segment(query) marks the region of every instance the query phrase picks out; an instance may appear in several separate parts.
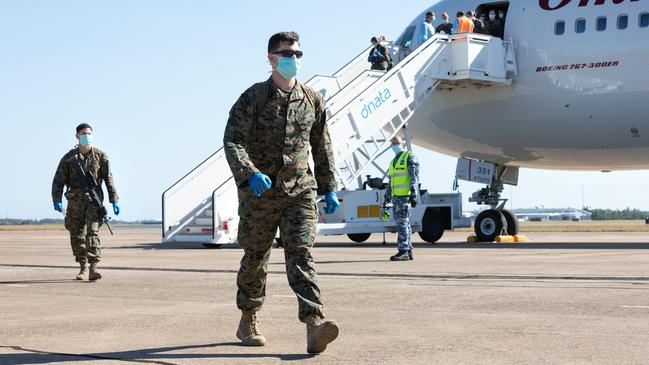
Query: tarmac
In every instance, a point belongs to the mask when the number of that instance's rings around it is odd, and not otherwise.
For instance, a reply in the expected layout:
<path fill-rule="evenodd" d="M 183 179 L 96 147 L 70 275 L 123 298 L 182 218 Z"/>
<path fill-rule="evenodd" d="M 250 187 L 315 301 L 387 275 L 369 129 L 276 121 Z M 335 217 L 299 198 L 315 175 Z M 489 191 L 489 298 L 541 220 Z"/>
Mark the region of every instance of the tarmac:
<path fill-rule="evenodd" d="M 382 245 L 382 235 L 374 234 L 366 244 L 356 244 L 343 237 L 318 237 L 314 253 L 327 316 L 339 322 L 340 336 L 321 355 L 307 355 L 305 326 L 297 320 L 297 302 L 286 280 L 282 249 L 273 249 L 269 271 L 266 302 L 260 314 L 260 327 L 268 342 L 265 347 L 242 347 L 234 337 L 240 313 L 235 305 L 236 279 L 241 252 L 239 247 L 207 249 L 195 244 L 160 244 L 160 227 L 118 227 L 112 237 L 102 230 L 103 260 L 101 267 L 104 278 L 96 283 L 73 280 L 79 269 L 72 257 L 66 231 L 0 232 L 0 364 L 269 364 L 276 363 L 345 364 L 649 364 L 649 237 L 647 233 L 529 233 L 530 243 L 504 244 L 465 244 L 467 233 L 447 232 L 440 243 L 432 245 L 416 241 L 413 262 L 388 262 L 388 257 L 396 252 L 394 234 L 387 235 L 388 245 Z"/>

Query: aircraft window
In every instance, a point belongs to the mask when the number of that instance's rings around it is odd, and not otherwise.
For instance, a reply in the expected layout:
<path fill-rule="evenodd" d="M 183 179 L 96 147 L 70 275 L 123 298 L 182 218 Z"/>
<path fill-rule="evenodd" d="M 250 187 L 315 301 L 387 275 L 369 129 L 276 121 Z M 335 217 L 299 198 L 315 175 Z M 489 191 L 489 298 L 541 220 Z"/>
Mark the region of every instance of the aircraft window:
<path fill-rule="evenodd" d="M 557 21 L 555 24 L 555 34 L 558 35 L 563 35 L 565 31 L 565 22 L 563 21 Z"/>
<path fill-rule="evenodd" d="M 628 16 L 626 15 L 619 15 L 617 21 L 617 28 L 621 30 L 623 30 L 627 28 L 628 26 Z"/>
<path fill-rule="evenodd" d="M 578 33 L 584 33 L 586 29 L 586 19 L 580 18 L 581 19 L 577 19 L 575 23 L 575 32 Z"/>
<path fill-rule="evenodd" d="M 642 27 L 648 27 L 649 25 L 649 13 L 641 13 L 639 17 L 639 26 Z"/>
<path fill-rule="evenodd" d="M 605 17 L 598 17 L 596 20 L 596 30 L 599 31 L 605 31 L 607 27 L 607 18 Z"/>
<path fill-rule="evenodd" d="M 400 46 L 403 47 L 410 47 L 412 44 L 413 39 L 416 27 L 414 26 L 410 26 L 412 27 L 409 27 L 405 30 L 403 35 L 398 39 L 396 43 Z"/>

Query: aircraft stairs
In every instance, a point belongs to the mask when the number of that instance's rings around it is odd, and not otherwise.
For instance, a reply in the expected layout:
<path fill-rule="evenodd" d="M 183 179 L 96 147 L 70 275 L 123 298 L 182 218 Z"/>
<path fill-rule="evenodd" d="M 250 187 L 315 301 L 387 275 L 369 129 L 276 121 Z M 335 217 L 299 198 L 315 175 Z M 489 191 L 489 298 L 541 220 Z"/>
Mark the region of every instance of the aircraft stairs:
<path fill-rule="evenodd" d="M 324 95 L 327 105 L 328 126 L 332 141 L 339 189 L 351 190 L 362 185 L 362 173 L 372 165 L 384 171 L 374 160 L 389 148 L 391 138 L 401 130 L 421 105 L 441 86 L 491 87 L 511 85 L 511 76 L 517 74 L 513 48 L 510 42 L 484 35 L 471 34 L 451 35 L 438 34 L 400 60 L 389 72 L 370 70 L 367 60 L 368 48 L 331 76 L 316 76 L 305 83 Z M 236 242 L 238 221 L 237 208 L 238 204 L 236 186 L 225 157 L 222 147 L 164 192 L 162 196 L 162 241 L 195 242 L 218 245 Z M 385 47 L 395 55 L 400 51 L 398 46 L 390 44 Z"/>

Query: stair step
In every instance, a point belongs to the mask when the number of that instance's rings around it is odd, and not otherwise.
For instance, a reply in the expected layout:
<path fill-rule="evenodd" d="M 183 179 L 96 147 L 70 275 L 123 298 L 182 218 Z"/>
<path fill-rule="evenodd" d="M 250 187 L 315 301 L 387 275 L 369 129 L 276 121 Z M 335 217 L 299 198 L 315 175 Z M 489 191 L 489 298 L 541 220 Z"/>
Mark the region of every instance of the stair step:
<path fill-rule="evenodd" d="M 212 243 L 212 235 L 207 235 L 191 234 L 193 235 L 187 234 L 178 234 L 173 237 L 172 241 L 179 242 L 185 242 L 208 243 Z"/>
<path fill-rule="evenodd" d="M 206 226 L 212 226 L 213 218 L 211 217 L 207 217 L 199 216 L 194 219 L 194 223 L 195 225 Z"/>

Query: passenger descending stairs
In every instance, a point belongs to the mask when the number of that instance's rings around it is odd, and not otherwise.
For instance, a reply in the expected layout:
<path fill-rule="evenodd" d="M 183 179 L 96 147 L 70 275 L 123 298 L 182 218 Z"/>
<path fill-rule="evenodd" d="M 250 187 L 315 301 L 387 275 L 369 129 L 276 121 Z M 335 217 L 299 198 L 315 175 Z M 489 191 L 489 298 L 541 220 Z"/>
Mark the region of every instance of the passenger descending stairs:
<path fill-rule="evenodd" d="M 485 35 L 463 34 L 459 35 L 436 35 L 396 64 L 390 72 L 368 70 L 367 49 L 357 56 L 332 76 L 315 76 L 306 83 L 322 94 L 327 102 L 328 125 L 337 167 L 336 173 L 340 188 L 351 190 L 361 185 L 362 172 L 372 164 L 381 170 L 374 160 L 389 147 L 391 138 L 403 128 L 418 109 L 442 83 L 452 86 L 465 83 L 469 86 L 505 86 L 511 84 L 511 76 L 517 73 L 512 44 Z M 162 195 L 163 219 L 163 241 L 197 242 L 220 245 L 235 242 L 238 220 L 236 187 L 222 148 L 220 149 L 166 191 Z M 393 55 L 400 51 L 397 46 L 387 45 Z"/>

